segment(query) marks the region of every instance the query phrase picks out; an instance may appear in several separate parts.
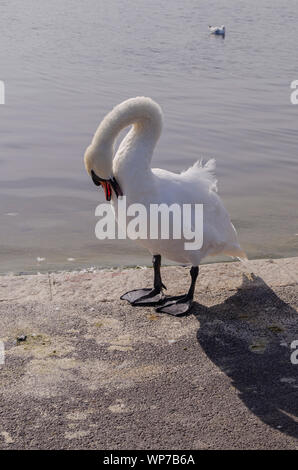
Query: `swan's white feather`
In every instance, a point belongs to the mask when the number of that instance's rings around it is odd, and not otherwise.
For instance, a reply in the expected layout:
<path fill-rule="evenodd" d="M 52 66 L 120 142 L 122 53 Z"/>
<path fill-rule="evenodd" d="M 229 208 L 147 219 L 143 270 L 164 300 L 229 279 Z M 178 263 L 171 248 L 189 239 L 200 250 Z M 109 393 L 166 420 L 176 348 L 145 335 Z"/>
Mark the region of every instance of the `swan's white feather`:
<path fill-rule="evenodd" d="M 209 189 L 213 191 L 217 192 L 217 179 L 215 173 L 216 166 L 216 162 L 214 158 L 207 161 L 204 165 L 202 160 L 199 160 L 196 162 L 189 168 L 181 173 L 183 175 L 196 178 L 199 180 L 202 179 L 210 182 Z"/>

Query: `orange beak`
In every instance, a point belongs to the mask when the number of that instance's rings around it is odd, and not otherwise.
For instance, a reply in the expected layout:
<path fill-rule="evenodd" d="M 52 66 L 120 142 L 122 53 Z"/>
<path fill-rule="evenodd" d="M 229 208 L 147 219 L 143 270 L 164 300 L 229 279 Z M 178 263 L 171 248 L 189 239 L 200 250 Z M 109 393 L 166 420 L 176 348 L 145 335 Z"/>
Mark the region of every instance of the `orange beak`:
<path fill-rule="evenodd" d="M 123 196 L 123 193 L 118 183 L 114 177 L 109 179 L 109 180 L 101 178 L 96 175 L 92 169 L 91 172 L 91 176 L 93 181 L 96 186 L 102 186 L 105 192 L 105 197 L 107 201 L 111 201 L 112 189 L 113 189 L 118 199 L 118 196 Z"/>
<path fill-rule="evenodd" d="M 111 193 L 112 195 L 111 187 L 110 183 L 107 181 L 102 181 L 101 184 L 104 189 L 105 193 L 105 197 L 107 201 L 110 201 L 111 199 Z"/>

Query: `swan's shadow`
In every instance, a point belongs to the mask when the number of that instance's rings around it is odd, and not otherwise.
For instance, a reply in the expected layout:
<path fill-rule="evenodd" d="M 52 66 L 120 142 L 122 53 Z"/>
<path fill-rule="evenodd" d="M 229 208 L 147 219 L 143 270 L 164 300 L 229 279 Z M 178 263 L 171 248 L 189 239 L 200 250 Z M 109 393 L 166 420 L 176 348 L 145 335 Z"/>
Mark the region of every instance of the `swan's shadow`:
<path fill-rule="evenodd" d="M 209 308 L 199 304 L 195 303 L 192 311 L 201 324 L 197 334 L 198 341 L 209 358 L 228 376 L 232 379 L 232 385 L 240 392 L 239 396 L 250 411 L 268 425 L 284 433 L 296 438 L 298 437 L 298 365 L 292 364 L 290 359 L 291 355 L 290 342 L 298 339 L 297 318 L 297 312 L 278 297 L 268 285 L 259 277 L 254 276 L 252 280 L 248 280 L 244 275 L 243 284 L 234 295 L 222 303 Z M 286 329 L 280 328 L 273 324 L 282 318 L 289 324 Z M 284 342 L 287 329 L 287 344 Z"/>

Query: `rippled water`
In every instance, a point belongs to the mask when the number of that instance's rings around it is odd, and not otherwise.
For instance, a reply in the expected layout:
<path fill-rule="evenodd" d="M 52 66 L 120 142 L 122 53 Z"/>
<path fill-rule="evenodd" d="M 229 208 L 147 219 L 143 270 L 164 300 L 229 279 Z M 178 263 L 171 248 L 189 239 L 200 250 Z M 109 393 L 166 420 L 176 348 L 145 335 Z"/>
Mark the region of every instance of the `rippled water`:
<path fill-rule="evenodd" d="M 6 87 L 6 104 L 0 106 L 1 137 L 0 156 L 0 272 L 74 268 L 79 267 L 150 263 L 150 257 L 132 242 L 99 242 L 94 235 L 96 204 L 104 198 L 95 188 L 84 170 L 82 156 L 100 119 L 118 102 L 135 95 L 149 95 L 160 103 L 165 113 L 164 130 L 153 159 L 153 166 L 176 171 L 186 168 L 199 158 L 216 157 L 220 193 L 238 230 L 242 246 L 251 258 L 292 256 L 298 253 L 297 200 L 297 143 L 298 107 L 290 103 L 290 83 L 298 78 L 297 57 L 297 1 L 249 0 L 170 1 L 122 0 L 98 1 L 52 0 L 46 3 L 35 0 L 1 1 L 0 29 L 1 33 L 0 76 Z M 208 24 L 226 24 L 227 32 L 225 39 L 208 35 Z M 47 258 L 38 263 L 36 257 Z"/>

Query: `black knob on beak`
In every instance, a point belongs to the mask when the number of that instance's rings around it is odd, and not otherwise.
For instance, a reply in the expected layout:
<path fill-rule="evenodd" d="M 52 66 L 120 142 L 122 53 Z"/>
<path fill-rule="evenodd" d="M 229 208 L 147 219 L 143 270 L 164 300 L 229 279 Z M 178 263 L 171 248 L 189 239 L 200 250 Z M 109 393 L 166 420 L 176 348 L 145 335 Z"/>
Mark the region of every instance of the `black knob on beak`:
<path fill-rule="evenodd" d="M 96 186 L 100 186 L 101 184 L 101 182 L 106 181 L 101 178 L 97 176 L 93 170 L 91 170 L 91 175 L 93 182 Z"/>
<path fill-rule="evenodd" d="M 100 178 L 92 169 L 91 171 L 91 175 L 93 182 L 96 186 L 100 186 L 101 185 L 104 187 L 106 187 L 108 183 L 112 187 L 118 199 L 119 196 L 123 196 L 123 193 L 115 177 L 113 177 L 107 180 L 107 179 Z M 110 200 L 110 199 L 111 198 L 107 199 Z"/>

